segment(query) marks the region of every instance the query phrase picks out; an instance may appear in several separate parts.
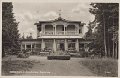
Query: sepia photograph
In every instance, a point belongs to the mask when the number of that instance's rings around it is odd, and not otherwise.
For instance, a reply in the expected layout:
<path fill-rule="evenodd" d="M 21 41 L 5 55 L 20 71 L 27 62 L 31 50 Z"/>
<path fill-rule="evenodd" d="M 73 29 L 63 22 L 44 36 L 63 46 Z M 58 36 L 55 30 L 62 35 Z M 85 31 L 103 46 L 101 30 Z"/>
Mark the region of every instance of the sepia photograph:
<path fill-rule="evenodd" d="M 31 2 L 13 1 L 9 2 L 1 2 L 2 6 L 2 43 L 1 72 L 1 76 L 66 76 L 64 77 L 72 76 L 95 77 L 118 77 L 118 60 L 119 56 L 118 52 L 119 39 L 118 34 L 119 36 L 119 3 L 115 2 L 109 3 L 103 2 L 99 3 L 95 2 L 81 2 L 77 1 L 69 2 L 70 1 L 63 2 L 55 1 L 47 2 L 41 1 L 43 2 L 37 1 Z"/>

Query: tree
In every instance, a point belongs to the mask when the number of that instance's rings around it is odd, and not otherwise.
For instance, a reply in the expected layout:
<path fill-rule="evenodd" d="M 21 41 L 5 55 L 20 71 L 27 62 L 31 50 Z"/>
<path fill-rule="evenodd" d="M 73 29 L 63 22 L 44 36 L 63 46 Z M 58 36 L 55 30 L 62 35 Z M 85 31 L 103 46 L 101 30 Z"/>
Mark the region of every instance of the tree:
<path fill-rule="evenodd" d="M 28 35 L 26 38 L 27 39 L 33 39 L 32 34 L 31 32 L 29 37 Z"/>
<path fill-rule="evenodd" d="M 114 27 L 116 32 L 118 31 L 118 22 L 119 24 L 118 20 L 119 8 L 119 4 L 117 3 L 91 3 L 92 8 L 90 8 L 90 13 L 94 14 L 95 15 L 95 19 L 94 22 L 99 23 L 97 27 L 96 26 L 97 31 L 95 33 L 96 38 L 95 45 L 98 45 L 99 46 L 98 51 L 100 47 L 102 51 L 103 50 L 105 51 L 103 51 L 106 56 L 109 57 L 115 56 L 118 55 L 118 49 L 117 51 L 116 49 L 117 52 L 114 52 L 114 47 L 115 49 L 114 44 L 114 39 L 113 41 L 114 35 L 113 36 L 114 32 L 112 32 L 108 31 L 110 30 L 114 31 L 113 30 Z M 115 46 L 118 47 L 118 45 Z M 118 36 L 117 34 L 116 36 Z"/>
<path fill-rule="evenodd" d="M 93 22 L 89 22 L 88 27 L 87 25 L 88 29 L 88 30 L 85 34 L 85 39 L 91 38 L 90 39 L 93 37 L 92 34 L 92 28 L 93 30 L 92 26 L 93 28 L 92 23 Z"/>
<path fill-rule="evenodd" d="M 12 11 L 13 11 L 13 6 L 11 2 L 3 2 L 2 5 L 2 54 L 3 58 L 5 55 L 5 53 L 12 52 L 16 49 L 20 48 L 19 47 L 19 44 L 18 39 L 19 41 L 18 27 L 18 22 L 16 22 L 16 20 Z"/>

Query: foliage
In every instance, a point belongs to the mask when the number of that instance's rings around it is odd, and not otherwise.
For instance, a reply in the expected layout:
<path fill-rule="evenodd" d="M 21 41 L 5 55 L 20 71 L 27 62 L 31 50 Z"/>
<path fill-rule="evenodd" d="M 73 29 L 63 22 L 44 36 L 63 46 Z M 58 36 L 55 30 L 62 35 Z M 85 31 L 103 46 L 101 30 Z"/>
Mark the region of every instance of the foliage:
<path fill-rule="evenodd" d="M 11 2 L 3 2 L 2 5 L 2 56 L 5 56 L 5 53 L 12 52 L 16 49 L 19 49 L 19 43 L 18 38 L 19 40 L 18 28 L 17 30 L 18 26 L 17 28 L 18 25 L 18 22 L 16 22 L 16 18 L 15 20 L 14 15 L 12 11 L 13 11 L 13 6 Z"/>
<path fill-rule="evenodd" d="M 91 11 L 89 12 L 95 15 L 95 20 L 92 22 L 96 24 L 98 23 L 99 24 L 94 26 L 94 27 L 96 31 L 94 31 L 94 36 L 95 40 L 93 44 L 92 43 L 92 47 L 96 49 L 97 50 L 101 50 L 99 51 L 103 53 L 104 54 L 105 54 L 110 57 L 113 56 L 114 52 L 113 54 L 113 44 L 114 46 L 113 41 L 116 40 L 117 40 L 117 44 L 118 42 L 118 31 L 117 33 L 118 29 L 118 22 L 119 24 L 118 19 L 119 15 L 118 17 L 119 11 L 119 4 L 117 3 L 91 3 L 92 9 L 91 7 L 89 11 Z M 114 35 L 116 31 L 116 36 L 113 36 L 113 33 Z M 105 51 L 105 46 L 106 48 L 106 54 Z M 118 47 L 118 46 L 119 45 L 115 46 Z"/>
<path fill-rule="evenodd" d="M 46 57 L 48 58 L 46 59 L 51 60 L 70 60 L 70 55 L 51 55 Z"/>
<path fill-rule="evenodd" d="M 85 34 L 85 39 L 92 39 L 93 35 L 92 37 L 92 22 L 89 22 L 88 26 L 89 25 L 88 27 L 87 25 L 88 29 L 88 30 Z"/>
<path fill-rule="evenodd" d="M 29 37 L 28 35 L 26 38 L 27 39 L 33 39 L 32 34 L 31 32 Z M 24 37 L 23 36 L 23 38 L 24 38 Z"/>
<path fill-rule="evenodd" d="M 17 57 L 18 58 L 28 58 L 29 56 L 29 54 L 23 53 L 19 53 Z"/>
<path fill-rule="evenodd" d="M 99 76 L 103 76 L 106 77 L 104 76 L 113 77 L 117 77 L 118 75 L 118 62 L 119 61 L 115 60 L 108 58 L 110 59 L 105 58 L 107 59 L 102 58 L 104 59 L 85 59 L 84 61 L 80 61 L 81 65 L 82 64 L 91 70 L 91 71 Z"/>

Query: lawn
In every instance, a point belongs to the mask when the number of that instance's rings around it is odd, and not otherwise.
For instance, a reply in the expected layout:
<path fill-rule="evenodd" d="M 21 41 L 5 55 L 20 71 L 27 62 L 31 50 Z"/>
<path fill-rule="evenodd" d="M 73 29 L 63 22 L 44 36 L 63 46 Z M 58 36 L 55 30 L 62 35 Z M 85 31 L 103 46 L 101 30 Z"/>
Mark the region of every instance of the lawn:
<path fill-rule="evenodd" d="M 2 61 L 2 75 L 12 75 L 16 74 L 16 73 L 12 73 L 10 72 L 17 71 L 27 71 L 31 68 L 33 67 L 33 63 L 34 62 L 30 61 L 16 60 L 14 61 Z M 17 73 L 19 75 L 20 74 L 22 73 Z"/>
<path fill-rule="evenodd" d="M 80 63 L 90 69 L 91 71 L 99 76 L 103 76 L 104 77 L 108 76 L 109 77 L 117 77 L 118 75 L 118 61 L 114 59 L 109 58 L 99 59 L 88 59 L 86 58 L 85 60 L 81 60 Z"/>
<path fill-rule="evenodd" d="M 26 59 L 13 57 L 12 58 L 11 60 L 7 59 L 3 60 L 2 63 L 2 75 L 5 76 L 23 75 L 36 75 L 36 74 L 32 73 L 34 74 L 28 73 L 29 74 L 17 73 L 11 73 L 11 71 L 34 71 L 38 72 L 40 71 L 51 72 L 50 74 L 46 73 L 47 74 L 38 73 L 37 75 L 42 76 L 40 75 L 49 76 L 47 75 L 55 76 L 53 75 L 57 76 L 61 75 L 68 76 L 68 75 L 73 76 L 98 76 L 107 77 L 105 76 L 113 77 L 117 77 L 118 75 L 118 60 L 112 59 L 111 58 L 107 59 L 106 58 L 102 59 L 97 59 L 81 58 L 72 58 L 69 60 L 47 60 L 47 57 L 32 56 Z"/>

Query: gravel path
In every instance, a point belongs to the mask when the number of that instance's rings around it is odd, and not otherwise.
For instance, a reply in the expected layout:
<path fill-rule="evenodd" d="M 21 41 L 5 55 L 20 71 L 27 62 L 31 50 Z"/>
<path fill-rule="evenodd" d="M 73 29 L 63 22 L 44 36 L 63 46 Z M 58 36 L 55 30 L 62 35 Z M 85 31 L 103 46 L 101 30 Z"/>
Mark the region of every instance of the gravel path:
<path fill-rule="evenodd" d="M 69 60 L 47 60 L 47 58 L 45 57 L 41 57 L 35 58 L 34 56 L 29 58 L 30 59 L 34 59 L 36 62 L 34 66 L 31 70 L 33 73 L 35 70 L 35 73 L 29 74 L 27 73 L 22 75 L 34 75 L 32 76 L 36 75 L 39 76 L 37 75 L 42 76 L 97 76 L 90 71 L 90 70 L 83 66 L 79 63 L 81 59 L 82 60 L 83 60 L 85 59 L 77 58 L 72 58 Z"/>
<path fill-rule="evenodd" d="M 72 58 L 69 60 L 47 60 L 47 57 L 34 56 L 31 56 L 25 60 L 33 60 L 35 61 L 34 65 L 30 71 L 28 71 L 21 75 L 26 76 L 97 76 L 94 74 L 88 69 L 79 63 L 81 61 L 79 60 L 84 60 L 84 58 Z M 11 60 L 19 60 L 19 58 L 13 59 L 11 57 Z M 26 59 L 21 59 L 24 60 Z"/>

